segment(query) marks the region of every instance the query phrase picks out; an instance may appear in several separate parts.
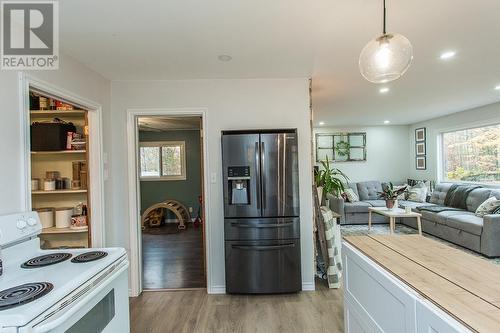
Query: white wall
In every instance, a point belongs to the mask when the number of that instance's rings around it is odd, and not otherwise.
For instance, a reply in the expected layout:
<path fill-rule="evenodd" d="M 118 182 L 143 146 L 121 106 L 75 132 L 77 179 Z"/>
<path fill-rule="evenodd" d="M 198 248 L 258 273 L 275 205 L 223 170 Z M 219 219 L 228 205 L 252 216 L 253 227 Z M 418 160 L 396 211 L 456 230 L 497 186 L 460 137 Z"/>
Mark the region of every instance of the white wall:
<path fill-rule="evenodd" d="M 19 95 L 19 71 L 0 71 L 0 153 L 2 157 L 0 165 L 0 182 L 2 189 L 0 193 L 0 214 L 6 214 L 18 212 L 25 210 L 25 191 L 22 187 L 24 175 L 22 174 L 23 150 L 22 114 L 20 110 Z M 110 82 L 104 78 L 68 56 L 60 53 L 60 69 L 55 71 L 25 71 L 30 75 L 102 105 L 103 109 L 103 118 L 109 122 L 110 92 Z M 104 134 L 104 150 L 109 152 L 109 136 Z"/>
<path fill-rule="evenodd" d="M 367 161 L 351 162 L 342 162 L 334 163 L 334 167 L 338 168 L 346 174 L 352 182 L 373 180 L 390 181 L 402 181 L 406 179 L 408 175 L 408 160 L 407 162 L 409 140 L 408 135 L 408 126 L 374 126 L 370 127 L 322 127 L 313 129 L 314 135 L 321 133 L 360 132 L 366 132 L 367 156 Z"/>
<path fill-rule="evenodd" d="M 438 161 L 438 137 L 442 132 L 486 125 L 500 123 L 500 103 L 495 103 L 489 105 L 460 112 L 411 125 L 409 128 L 410 147 L 409 151 L 410 153 L 409 177 L 417 179 L 424 179 L 439 180 Z M 414 135 L 415 128 L 426 127 L 427 170 L 416 170 L 415 165 L 415 142 Z"/>
<path fill-rule="evenodd" d="M 126 112 L 130 108 L 207 108 L 207 118 L 206 139 L 208 143 L 209 173 L 215 173 L 218 178 L 215 184 L 210 184 L 208 191 L 210 198 L 209 214 L 206 227 L 210 229 L 211 239 L 210 263 L 212 272 L 210 290 L 219 290 L 225 286 L 224 269 L 223 199 L 221 179 L 221 130 L 263 128 L 297 128 L 299 139 L 301 226 L 302 265 L 303 283 L 313 286 L 313 266 L 311 168 L 311 152 L 308 85 L 308 79 L 277 79 L 257 80 L 204 80 L 112 82 L 112 123 L 109 128 L 112 132 L 113 153 L 111 174 L 113 187 L 112 207 L 114 222 L 112 245 L 122 246 L 129 250 L 129 219 L 128 208 Z"/>

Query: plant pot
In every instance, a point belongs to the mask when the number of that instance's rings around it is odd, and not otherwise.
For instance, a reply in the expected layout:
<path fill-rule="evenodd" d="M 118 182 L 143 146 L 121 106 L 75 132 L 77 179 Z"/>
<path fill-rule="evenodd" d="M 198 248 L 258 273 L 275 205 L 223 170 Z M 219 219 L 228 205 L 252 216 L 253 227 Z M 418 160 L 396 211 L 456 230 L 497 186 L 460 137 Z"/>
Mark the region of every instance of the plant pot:
<path fill-rule="evenodd" d="M 388 208 L 390 210 L 394 209 L 395 203 L 396 200 L 390 199 L 389 199 L 385 201 L 386 203 L 386 208 Z"/>

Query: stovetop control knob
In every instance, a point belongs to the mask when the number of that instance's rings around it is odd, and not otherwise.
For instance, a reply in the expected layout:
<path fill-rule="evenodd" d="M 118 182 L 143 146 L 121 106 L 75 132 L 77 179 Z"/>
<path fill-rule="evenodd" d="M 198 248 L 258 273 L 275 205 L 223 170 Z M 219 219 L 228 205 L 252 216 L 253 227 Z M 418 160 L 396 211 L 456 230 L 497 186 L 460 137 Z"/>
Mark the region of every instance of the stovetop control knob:
<path fill-rule="evenodd" d="M 18 229 L 22 229 L 21 230 L 25 228 L 26 228 L 27 224 L 26 221 L 22 220 L 18 220 L 16 225 Z"/>
<path fill-rule="evenodd" d="M 36 226 L 37 222 L 35 218 L 31 217 L 27 219 L 27 224 L 31 227 Z"/>

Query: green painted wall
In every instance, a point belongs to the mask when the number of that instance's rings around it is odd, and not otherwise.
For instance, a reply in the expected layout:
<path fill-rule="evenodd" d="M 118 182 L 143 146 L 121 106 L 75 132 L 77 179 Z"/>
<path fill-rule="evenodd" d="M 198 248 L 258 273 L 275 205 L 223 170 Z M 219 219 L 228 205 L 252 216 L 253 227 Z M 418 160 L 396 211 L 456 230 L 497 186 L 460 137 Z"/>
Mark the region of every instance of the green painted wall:
<path fill-rule="evenodd" d="M 145 142 L 150 141 L 185 141 L 186 157 L 186 180 L 164 181 L 140 181 L 141 191 L 141 213 L 153 204 L 169 199 L 174 199 L 184 204 L 187 208 L 193 207 L 192 217 L 195 217 L 199 206 L 198 197 L 201 193 L 201 171 L 200 130 L 174 130 L 161 132 L 139 131 L 139 141 Z M 174 218 L 173 214 L 169 214 L 168 218 Z"/>

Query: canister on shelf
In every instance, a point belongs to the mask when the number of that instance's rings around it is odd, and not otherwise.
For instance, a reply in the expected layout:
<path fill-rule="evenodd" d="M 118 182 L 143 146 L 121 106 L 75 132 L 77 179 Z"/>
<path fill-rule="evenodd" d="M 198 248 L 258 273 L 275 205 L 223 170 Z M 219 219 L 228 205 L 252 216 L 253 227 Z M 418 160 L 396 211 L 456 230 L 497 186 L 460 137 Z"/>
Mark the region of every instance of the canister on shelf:
<path fill-rule="evenodd" d="M 71 225 L 71 220 L 73 213 L 73 207 L 63 207 L 59 208 L 55 208 L 55 224 L 56 228 L 69 228 Z"/>
<path fill-rule="evenodd" d="M 54 208 L 50 207 L 47 207 L 43 208 L 39 208 L 35 209 L 37 212 L 39 216 L 41 224 L 42 224 L 42 228 L 49 228 L 54 226 Z"/>
<path fill-rule="evenodd" d="M 46 171 L 46 177 L 44 178 L 51 179 L 56 179 L 61 178 L 60 172 L 58 171 Z"/>
<path fill-rule="evenodd" d="M 54 191 L 56 188 L 56 183 L 54 179 L 44 179 L 44 185 L 43 190 L 46 191 Z"/>
<path fill-rule="evenodd" d="M 80 180 L 73 180 L 72 182 L 71 189 L 75 190 L 79 190 L 81 187 Z"/>
<path fill-rule="evenodd" d="M 64 180 L 61 178 L 59 178 L 55 180 L 56 184 L 56 190 L 60 190 L 64 189 Z"/>
<path fill-rule="evenodd" d="M 81 189 L 87 189 L 87 171 L 85 170 L 81 170 L 80 173 L 80 177 Z"/>
<path fill-rule="evenodd" d="M 71 189 L 71 183 L 72 185 L 71 179 L 67 177 L 64 177 L 62 178 L 64 182 L 64 189 Z"/>
<path fill-rule="evenodd" d="M 35 179 L 31 179 L 31 190 L 34 191 L 40 190 L 40 179 L 38 178 L 33 178 Z"/>

